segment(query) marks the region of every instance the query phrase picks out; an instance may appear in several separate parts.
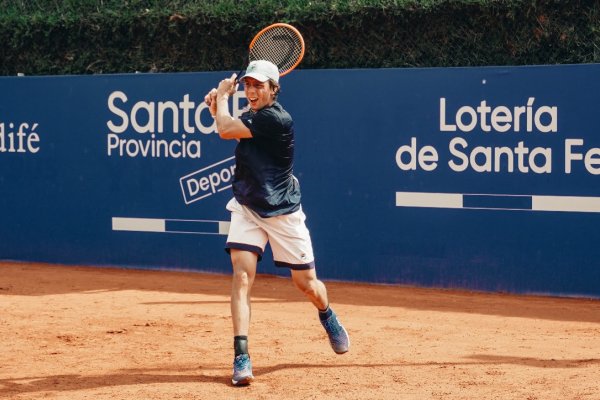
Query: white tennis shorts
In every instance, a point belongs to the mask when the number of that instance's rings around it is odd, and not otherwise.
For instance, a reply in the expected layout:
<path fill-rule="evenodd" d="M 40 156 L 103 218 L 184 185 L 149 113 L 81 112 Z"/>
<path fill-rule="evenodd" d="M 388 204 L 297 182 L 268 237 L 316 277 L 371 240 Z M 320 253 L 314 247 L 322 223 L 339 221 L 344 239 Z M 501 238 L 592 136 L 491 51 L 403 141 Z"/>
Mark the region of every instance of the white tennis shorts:
<path fill-rule="evenodd" d="M 236 249 L 250 251 L 257 254 L 260 262 L 267 242 L 271 245 L 275 265 L 279 267 L 285 267 L 296 270 L 302 270 L 311 269 L 315 267 L 312 245 L 310 234 L 305 224 L 306 217 L 301 208 L 292 214 L 263 218 L 247 207 L 240 204 L 233 197 L 225 207 L 231 212 L 231 221 L 225 250 L 230 253 L 230 249 Z"/>

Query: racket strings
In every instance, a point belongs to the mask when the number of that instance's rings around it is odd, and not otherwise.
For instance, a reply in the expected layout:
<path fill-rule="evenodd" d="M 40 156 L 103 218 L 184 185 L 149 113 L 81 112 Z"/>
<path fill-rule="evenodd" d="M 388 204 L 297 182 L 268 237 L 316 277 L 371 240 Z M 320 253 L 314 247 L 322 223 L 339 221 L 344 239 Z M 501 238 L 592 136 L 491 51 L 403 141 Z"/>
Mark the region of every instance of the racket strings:
<path fill-rule="evenodd" d="M 270 61 L 277 65 L 281 74 L 283 74 L 294 68 L 300 61 L 303 55 L 304 49 L 302 40 L 297 33 L 288 28 L 279 26 L 265 31 L 253 41 L 250 51 L 250 60 L 255 60 L 262 59 Z"/>

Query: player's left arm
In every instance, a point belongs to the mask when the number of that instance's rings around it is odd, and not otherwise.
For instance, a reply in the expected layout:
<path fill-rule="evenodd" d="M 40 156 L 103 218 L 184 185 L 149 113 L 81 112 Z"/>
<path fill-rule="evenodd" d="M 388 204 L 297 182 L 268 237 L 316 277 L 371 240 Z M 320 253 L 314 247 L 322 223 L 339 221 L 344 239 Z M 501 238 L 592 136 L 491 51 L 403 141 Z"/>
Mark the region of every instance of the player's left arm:
<path fill-rule="evenodd" d="M 214 101 L 216 101 L 216 110 L 215 119 L 217 127 L 217 131 L 222 139 L 233 139 L 252 138 L 252 133 L 244 123 L 240 119 L 232 117 L 229 108 L 228 100 L 230 95 L 234 94 L 236 89 L 235 74 L 233 74 L 231 78 L 225 79 L 221 81 L 214 95 Z"/>

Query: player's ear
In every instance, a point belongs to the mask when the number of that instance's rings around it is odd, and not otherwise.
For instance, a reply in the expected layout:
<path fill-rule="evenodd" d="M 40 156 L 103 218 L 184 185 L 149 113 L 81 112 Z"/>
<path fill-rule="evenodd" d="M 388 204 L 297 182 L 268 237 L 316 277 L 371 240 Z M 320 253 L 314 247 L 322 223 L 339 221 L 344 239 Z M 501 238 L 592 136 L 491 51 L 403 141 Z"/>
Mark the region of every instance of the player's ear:
<path fill-rule="evenodd" d="M 271 91 L 271 93 L 275 96 L 277 96 L 279 94 L 280 88 L 278 84 L 271 80 L 269 80 L 269 84 Z"/>

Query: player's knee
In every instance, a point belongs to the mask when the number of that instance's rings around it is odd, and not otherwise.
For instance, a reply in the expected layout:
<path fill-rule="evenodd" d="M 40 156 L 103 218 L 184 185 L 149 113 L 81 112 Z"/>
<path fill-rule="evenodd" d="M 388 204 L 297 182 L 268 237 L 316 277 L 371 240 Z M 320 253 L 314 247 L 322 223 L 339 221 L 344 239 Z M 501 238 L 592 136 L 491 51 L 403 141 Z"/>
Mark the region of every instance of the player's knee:
<path fill-rule="evenodd" d="M 295 279 L 294 282 L 297 288 L 306 295 L 310 297 L 314 297 L 318 294 L 318 290 L 317 281 L 313 280 Z"/>
<path fill-rule="evenodd" d="M 238 286 L 248 286 L 252 281 L 254 277 L 256 269 L 256 257 L 253 253 L 236 251 L 238 252 L 232 252 L 231 257 L 233 268 L 233 274 L 232 278 L 235 285 Z"/>
<path fill-rule="evenodd" d="M 248 272 L 244 270 L 238 269 L 234 269 L 233 275 L 232 278 L 235 285 L 239 287 L 245 287 L 249 286 L 250 280 L 250 276 Z"/>

